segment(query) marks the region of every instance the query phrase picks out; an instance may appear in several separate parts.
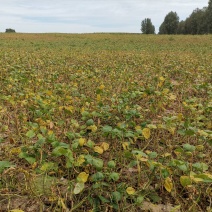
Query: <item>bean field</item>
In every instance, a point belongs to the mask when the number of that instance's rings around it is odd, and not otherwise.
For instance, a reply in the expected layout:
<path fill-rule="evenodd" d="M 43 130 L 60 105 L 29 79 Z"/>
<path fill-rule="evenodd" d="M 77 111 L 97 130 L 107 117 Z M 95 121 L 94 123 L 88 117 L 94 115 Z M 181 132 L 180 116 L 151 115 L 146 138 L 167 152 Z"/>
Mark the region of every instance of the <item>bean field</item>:
<path fill-rule="evenodd" d="M 121 34 L 39 34 L 0 33 L 0 211 L 26 212 L 37 211 L 74 211 L 78 212 L 141 211 L 168 211 L 177 212 L 181 211 L 208 212 L 212 211 L 212 68 L 212 35 L 193 36 Z"/>

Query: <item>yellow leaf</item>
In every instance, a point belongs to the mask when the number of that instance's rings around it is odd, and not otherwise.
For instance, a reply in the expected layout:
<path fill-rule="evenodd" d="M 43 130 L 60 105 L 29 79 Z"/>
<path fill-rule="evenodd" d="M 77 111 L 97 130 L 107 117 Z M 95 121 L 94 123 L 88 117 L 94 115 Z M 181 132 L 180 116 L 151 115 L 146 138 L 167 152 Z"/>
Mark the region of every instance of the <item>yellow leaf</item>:
<path fill-rule="evenodd" d="M 165 79 L 164 77 L 159 77 L 159 80 L 158 87 L 162 87 L 164 83 Z"/>
<path fill-rule="evenodd" d="M 50 129 L 48 132 L 48 135 L 52 135 L 53 133 L 52 129 L 51 131 Z"/>
<path fill-rule="evenodd" d="M 99 86 L 99 89 L 102 90 L 106 87 L 104 86 L 103 84 Z"/>
<path fill-rule="evenodd" d="M 47 199 L 49 200 L 47 201 L 54 202 L 59 198 L 55 197 L 52 196 Z"/>
<path fill-rule="evenodd" d="M 192 176 L 190 176 L 191 180 L 195 182 L 195 183 L 204 182 L 204 180 L 200 178 L 196 178 Z"/>
<path fill-rule="evenodd" d="M 142 131 L 142 135 L 143 135 L 145 139 L 149 139 L 150 137 L 150 129 L 148 128 L 144 128 Z"/>
<path fill-rule="evenodd" d="M 21 148 L 19 147 L 15 148 L 12 148 L 10 151 L 11 154 L 16 155 L 17 155 L 21 152 Z"/>
<path fill-rule="evenodd" d="M 151 129 L 157 129 L 157 126 L 153 124 L 148 124 L 147 127 Z"/>
<path fill-rule="evenodd" d="M 87 172 L 82 172 L 78 175 L 77 180 L 79 182 L 83 182 L 83 183 L 87 182 L 89 174 L 85 173 Z"/>
<path fill-rule="evenodd" d="M 173 184 L 171 179 L 168 177 L 165 179 L 164 185 L 165 189 L 169 192 L 171 192 L 173 188 Z"/>
<path fill-rule="evenodd" d="M 83 106 L 81 109 L 81 113 L 82 113 L 86 110 L 85 109 Z"/>
<path fill-rule="evenodd" d="M 97 100 L 98 102 L 101 101 L 101 95 L 99 94 L 97 94 Z"/>
<path fill-rule="evenodd" d="M 102 142 L 101 146 L 105 152 L 106 151 L 109 149 L 109 144 L 105 142 Z"/>
<path fill-rule="evenodd" d="M 207 137 L 209 134 L 206 132 L 202 130 L 198 130 L 198 132 L 200 136 Z"/>
<path fill-rule="evenodd" d="M 168 157 L 172 155 L 169 153 L 165 153 L 160 156 L 164 157 Z"/>
<path fill-rule="evenodd" d="M 31 165 L 32 169 L 35 169 L 37 166 L 38 165 L 37 162 L 35 162 Z"/>
<path fill-rule="evenodd" d="M 171 128 L 168 128 L 168 130 L 173 136 L 175 133 L 175 129 L 177 128 L 173 127 L 169 127 Z"/>
<path fill-rule="evenodd" d="M 65 106 L 64 109 L 72 113 L 74 109 L 74 107 L 72 106 Z"/>
<path fill-rule="evenodd" d="M 80 166 L 85 162 L 84 155 L 80 155 L 77 159 L 75 164 L 76 166 Z"/>
<path fill-rule="evenodd" d="M 175 95 L 171 93 L 170 95 L 169 93 L 169 99 L 172 100 L 176 100 L 177 99 L 176 95 Z"/>
<path fill-rule="evenodd" d="M 177 116 L 178 120 L 180 121 L 184 120 L 182 119 L 184 118 L 182 113 L 179 113 Z"/>
<path fill-rule="evenodd" d="M 165 79 L 162 75 L 160 78 L 159 76 L 159 80 L 163 82 L 165 81 Z"/>
<path fill-rule="evenodd" d="M 126 106 L 126 110 L 129 110 L 131 108 L 128 106 Z"/>
<path fill-rule="evenodd" d="M 204 150 L 205 147 L 202 145 L 197 145 L 196 148 L 196 150 L 200 151 Z"/>
<path fill-rule="evenodd" d="M 13 210 L 8 211 L 10 212 L 25 212 L 23 210 L 17 209 L 13 209 Z"/>
<path fill-rule="evenodd" d="M 136 126 L 135 129 L 136 131 L 141 130 L 141 126 Z"/>
<path fill-rule="evenodd" d="M 134 188 L 132 187 L 128 187 L 126 190 L 127 194 L 132 195 L 136 192 Z"/>
<path fill-rule="evenodd" d="M 170 89 L 164 88 L 166 89 L 163 89 L 162 93 L 165 95 L 168 94 L 169 90 Z"/>
<path fill-rule="evenodd" d="M 148 161 L 148 159 L 144 157 L 140 156 L 142 155 L 137 155 L 136 158 L 140 161 L 144 162 Z"/>
<path fill-rule="evenodd" d="M 96 132 L 97 130 L 97 126 L 96 125 L 92 125 L 86 128 L 89 129 L 93 132 Z"/>
<path fill-rule="evenodd" d="M 82 146 L 86 143 L 86 139 L 84 138 L 80 138 L 79 141 L 78 141 L 80 146 Z"/>
<path fill-rule="evenodd" d="M 104 151 L 102 147 L 96 146 L 94 147 L 94 151 L 100 154 L 103 154 Z"/>
<path fill-rule="evenodd" d="M 124 142 L 123 144 L 122 142 L 122 146 L 124 150 L 127 150 L 129 147 L 129 143 L 128 142 Z"/>
<path fill-rule="evenodd" d="M 48 91 L 50 90 L 46 91 L 46 93 L 49 97 L 50 96 L 52 95 L 52 91 Z"/>

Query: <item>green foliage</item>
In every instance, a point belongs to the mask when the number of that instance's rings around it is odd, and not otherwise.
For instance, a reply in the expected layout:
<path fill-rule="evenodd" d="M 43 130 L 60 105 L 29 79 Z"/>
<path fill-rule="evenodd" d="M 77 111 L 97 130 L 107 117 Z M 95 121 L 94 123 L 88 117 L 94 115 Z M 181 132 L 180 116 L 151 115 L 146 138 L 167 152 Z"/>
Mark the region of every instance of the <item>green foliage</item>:
<path fill-rule="evenodd" d="M 196 8 L 188 18 L 179 22 L 179 18 L 176 13 L 172 12 L 169 13 L 165 18 L 159 29 L 159 34 L 194 34 L 192 35 L 199 34 L 205 34 L 212 33 L 212 5 L 211 0 L 209 0 L 208 5 L 208 7 L 205 7 L 201 9 L 197 8 Z"/>
<path fill-rule="evenodd" d="M 170 11 L 172 12 L 170 12 L 165 16 L 164 21 L 159 28 L 159 34 L 177 34 L 177 30 L 179 22 L 179 17 L 176 12 Z"/>
<path fill-rule="evenodd" d="M 141 32 L 144 34 L 155 34 L 155 28 L 151 21 L 151 19 L 147 18 L 145 18 L 141 23 Z"/>
<path fill-rule="evenodd" d="M 3 169 L 9 168 L 15 166 L 13 165 L 8 161 L 0 161 L 0 173 L 1 173 L 5 170 Z"/>
<path fill-rule="evenodd" d="M 179 32 L 179 34 L 207 34 L 208 32 L 208 25 L 206 19 L 207 21 L 207 8 L 199 9 L 198 8 L 194 10 L 190 16 L 186 19 L 184 23 L 184 27 L 183 31 Z M 179 28 L 178 31 L 180 31 Z"/>
<path fill-rule="evenodd" d="M 13 29 L 9 28 L 5 30 L 5 33 L 13 33 L 17 32 Z"/>
<path fill-rule="evenodd" d="M 207 20 L 208 28 L 208 32 L 212 34 L 212 0 L 209 0 L 208 5 L 207 12 L 206 10 L 207 17 L 206 22 Z"/>
<path fill-rule="evenodd" d="M 160 36 L 128 34 L 86 34 L 82 35 L 48 34 L 22 34 L 10 35 L 3 33 L 0 40 L 1 51 L 0 59 L 0 183 L 1 203 L 6 203 L 5 211 L 11 210 L 15 198 L 32 197 L 40 205 L 36 207 L 48 211 L 78 211 L 91 210 L 96 211 L 117 210 L 142 211 L 146 205 L 161 205 L 164 199 L 173 204 L 173 211 L 180 205 L 184 212 L 195 206 L 198 210 L 207 211 L 211 194 L 210 185 L 212 180 L 210 163 L 212 138 L 211 119 L 211 99 L 212 91 L 210 74 L 211 68 L 211 35 L 193 36 Z M 29 210 L 20 205 L 21 211 Z M 184 201 L 188 195 L 191 201 Z"/>

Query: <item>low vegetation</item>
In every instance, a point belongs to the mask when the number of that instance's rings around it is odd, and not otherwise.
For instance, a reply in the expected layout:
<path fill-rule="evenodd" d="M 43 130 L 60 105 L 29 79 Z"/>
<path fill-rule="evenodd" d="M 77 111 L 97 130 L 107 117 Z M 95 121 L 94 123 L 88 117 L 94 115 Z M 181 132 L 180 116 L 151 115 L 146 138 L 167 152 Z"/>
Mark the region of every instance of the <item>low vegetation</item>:
<path fill-rule="evenodd" d="M 2 211 L 84 211 L 152 211 L 165 207 L 167 211 L 212 211 L 212 170 L 211 166 L 212 124 L 211 114 L 212 104 L 212 87 L 211 83 L 212 57 L 211 50 L 212 36 L 186 36 L 119 34 L 87 34 L 83 35 L 53 34 L 14 34 L 0 34 L 0 43 L 1 48 L 0 57 L 0 207 Z"/>

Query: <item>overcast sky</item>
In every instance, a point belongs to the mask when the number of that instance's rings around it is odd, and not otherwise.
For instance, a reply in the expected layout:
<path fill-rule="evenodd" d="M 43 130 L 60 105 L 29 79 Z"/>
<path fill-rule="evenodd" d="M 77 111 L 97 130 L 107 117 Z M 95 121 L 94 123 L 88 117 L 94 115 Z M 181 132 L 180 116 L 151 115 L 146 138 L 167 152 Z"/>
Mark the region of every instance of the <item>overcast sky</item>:
<path fill-rule="evenodd" d="M 163 22 L 165 15 L 171 11 L 175 11 L 179 14 L 180 20 L 183 20 L 190 15 L 195 8 L 203 8 L 204 6 L 208 6 L 208 0 L 0 0 L 0 32 L 4 32 L 6 28 L 12 28 L 16 30 L 16 32 L 51 32 L 74 33 L 110 32 L 124 32 L 139 33 L 141 21 L 145 18 L 151 18 L 153 25 L 155 25 L 157 32 L 161 23 Z"/>

